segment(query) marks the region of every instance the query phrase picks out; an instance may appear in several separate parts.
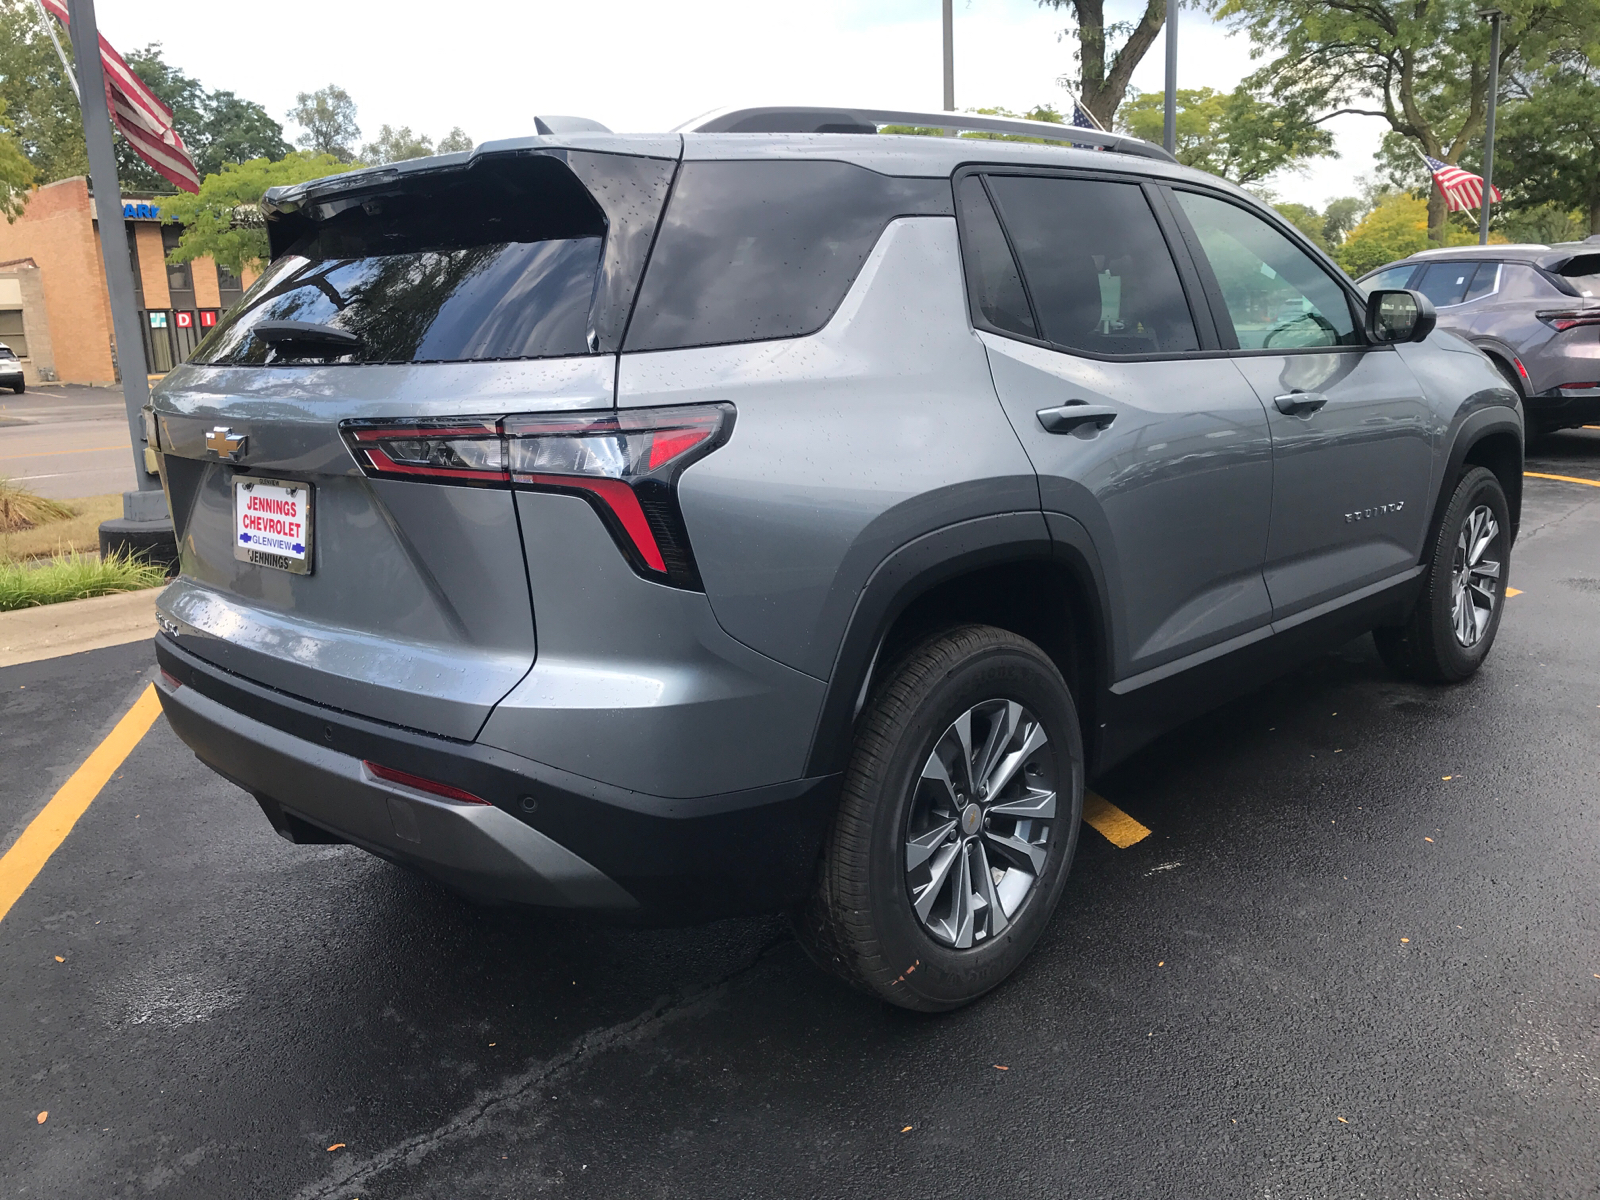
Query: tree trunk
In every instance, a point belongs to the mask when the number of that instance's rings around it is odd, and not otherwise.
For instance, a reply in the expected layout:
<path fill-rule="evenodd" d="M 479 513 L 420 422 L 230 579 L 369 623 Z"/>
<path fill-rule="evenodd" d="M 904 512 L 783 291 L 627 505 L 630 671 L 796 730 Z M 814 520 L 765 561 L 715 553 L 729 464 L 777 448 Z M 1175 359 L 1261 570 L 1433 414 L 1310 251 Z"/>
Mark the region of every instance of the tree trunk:
<path fill-rule="evenodd" d="M 1447 201 L 1437 185 L 1432 184 L 1428 200 L 1428 238 L 1431 243 L 1441 246 L 1445 244 L 1448 215 Z"/>

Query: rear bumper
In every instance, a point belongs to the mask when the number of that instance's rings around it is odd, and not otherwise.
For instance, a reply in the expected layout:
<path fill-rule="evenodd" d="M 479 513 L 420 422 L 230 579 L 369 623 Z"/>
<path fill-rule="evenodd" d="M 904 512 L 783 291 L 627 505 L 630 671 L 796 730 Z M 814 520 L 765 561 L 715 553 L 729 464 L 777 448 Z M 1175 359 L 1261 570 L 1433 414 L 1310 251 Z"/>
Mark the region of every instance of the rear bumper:
<path fill-rule="evenodd" d="M 156 638 L 157 658 L 167 676 L 157 684 L 164 710 L 178 736 L 209 766 L 256 797 L 281 833 L 294 840 L 316 840 L 319 831 L 391 860 L 409 863 L 474 898 L 613 913 L 656 922 L 683 922 L 784 908 L 803 898 L 814 877 L 816 859 L 837 799 L 837 775 L 696 799 L 663 798 L 611 787 L 497 749 L 400 729 L 287 696 L 208 665 L 163 633 Z M 488 801 L 485 805 L 451 801 L 375 777 L 363 760 L 460 788 Z"/>
<path fill-rule="evenodd" d="M 1569 390 L 1557 389 L 1527 397 L 1525 401 L 1525 412 L 1529 423 L 1538 426 L 1575 426 L 1600 423 L 1600 389 Z"/>

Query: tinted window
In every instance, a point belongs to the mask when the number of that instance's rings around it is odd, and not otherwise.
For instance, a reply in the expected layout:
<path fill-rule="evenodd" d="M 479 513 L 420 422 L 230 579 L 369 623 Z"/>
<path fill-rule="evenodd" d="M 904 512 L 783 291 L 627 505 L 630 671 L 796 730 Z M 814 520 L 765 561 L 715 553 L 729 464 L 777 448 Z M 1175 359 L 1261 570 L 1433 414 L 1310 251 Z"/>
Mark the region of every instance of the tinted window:
<path fill-rule="evenodd" d="M 1360 287 L 1369 293 L 1381 290 L 1397 290 L 1406 289 L 1410 278 L 1415 269 L 1414 264 L 1390 267 L 1360 281 Z"/>
<path fill-rule="evenodd" d="M 1424 268 L 1416 288 L 1429 298 L 1437 308 L 1463 303 L 1468 290 L 1479 267 L 1478 262 L 1432 262 Z"/>
<path fill-rule="evenodd" d="M 759 160 L 684 163 L 669 201 L 625 341 L 627 350 L 646 350 L 791 337 L 817 332 L 832 316 L 889 221 L 898 216 L 952 211 L 948 181 L 891 178 L 848 163 Z"/>
<path fill-rule="evenodd" d="M 1360 344 L 1345 291 L 1311 256 L 1265 220 L 1232 203 L 1191 192 L 1177 190 L 1174 194 L 1194 229 L 1217 280 L 1240 347 L 1275 349 Z"/>
<path fill-rule="evenodd" d="M 1018 269 L 981 179 L 976 176 L 969 176 L 960 182 L 957 198 L 964 237 L 963 248 L 966 256 L 974 310 L 980 320 L 998 331 L 1038 337 Z"/>
<path fill-rule="evenodd" d="M 202 363 L 269 364 L 282 361 L 403 362 L 533 358 L 587 353 L 588 316 L 606 235 L 605 217 L 565 166 L 547 157 L 490 161 L 465 171 L 407 181 L 380 191 L 306 205 L 273 223 L 274 262 L 199 346 L 191 360 Z M 262 321 L 286 320 L 330 325 L 361 337 L 360 349 L 350 354 L 327 346 L 272 347 L 251 332 Z"/>
<path fill-rule="evenodd" d="M 1496 263 L 1480 263 L 1464 296 L 1464 302 L 1471 301 L 1494 292 L 1497 288 L 1500 265 Z"/>
<path fill-rule="evenodd" d="M 988 180 L 1015 249 L 1043 338 L 1064 348 L 1110 355 L 1175 352 L 1198 349 L 1196 331 L 1170 252 L 1139 185 L 1057 177 L 991 176 Z"/>
<path fill-rule="evenodd" d="M 1576 256 L 1559 271 L 1582 295 L 1590 297 L 1600 296 L 1600 255 L 1589 254 Z"/>

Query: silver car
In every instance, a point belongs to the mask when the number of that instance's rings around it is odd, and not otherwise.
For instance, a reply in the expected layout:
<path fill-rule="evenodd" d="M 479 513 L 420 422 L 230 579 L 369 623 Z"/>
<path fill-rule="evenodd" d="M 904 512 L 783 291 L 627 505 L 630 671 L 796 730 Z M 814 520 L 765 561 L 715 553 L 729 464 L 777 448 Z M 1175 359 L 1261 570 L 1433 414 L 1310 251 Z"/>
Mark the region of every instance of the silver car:
<path fill-rule="evenodd" d="M 1440 328 L 1457 332 L 1484 351 L 1523 399 L 1530 436 L 1600 422 L 1600 238 L 1554 245 L 1501 245 L 1454 247 L 1424 251 L 1365 275 L 1358 281 L 1364 289 L 1409 288 L 1425 294 L 1435 305 Z"/>
<path fill-rule="evenodd" d="M 1168 728 L 1368 629 L 1397 671 L 1442 684 L 1476 672 L 1495 640 L 1521 501 L 1522 423 L 1515 394 L 1471 344 L 1435 328 L 1430 304 L 1407 290 L 1366 295 L 1276 213 L 1236 186 L 1178 165 L 1158 147 L 1094 130 L 1064 131 L 1105 149 L 878 134 L 880 125 L 938 125 L 952 114 L 747 109 L 667 135 L 545 134 L 268 191 L 263 204 L 273 261 L 248 294 L 153 393 L 157 449 L 181 549 L 181 575 L 158 599 L 160 694 L 173 728 L 203 761 L 250 793 L 289 842 L 347 842 L 428 872 L 471 896 L 677 922 L 736 912 L 790 910 L 814 959 L 864 990 L 913 1009 L 950 1009 L 997 985 L 1028 953 L 1065 890 L 1088 783 Z M 975 118 L 1006 131 L 1061 137 L 1061 128 Z"/>
<path fill-rule="evenodd" d="M 26 389 L 23 366 L 12 349 L 0 342 L 0 388 L 8 387 L 18 394 L 24 393 Z"/>

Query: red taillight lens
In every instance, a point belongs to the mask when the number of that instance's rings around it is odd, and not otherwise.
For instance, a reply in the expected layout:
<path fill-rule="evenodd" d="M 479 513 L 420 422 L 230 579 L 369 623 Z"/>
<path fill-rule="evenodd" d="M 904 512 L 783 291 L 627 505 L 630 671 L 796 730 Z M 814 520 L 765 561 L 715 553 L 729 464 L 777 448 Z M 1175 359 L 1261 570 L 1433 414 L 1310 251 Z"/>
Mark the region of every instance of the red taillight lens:
<path fill-rule="evenodd" d="M 406 421 L 354 421 L 343 424 L 344 435 L 362 469 L 370 476 L 420 481 L 573 493 L 582 496 L 594 507 L 638 572 L 681 587 L 700 587 L 676 498 L 676 479 L 684 468 L 728 440 L 734 419 L 733 405 L 716 405 Z"/>
<path fill-rule="evenodd" d="M 462 789 L 407 772 L 373 763 L 369 760 L 363 760 L 363 765 L 374 777 L 461 802 L 486 805 L 490 802 Z"/>
<path fill-rule="evenodd" d="M 1589 309 L 1587 310 L 1538 312 L 1538 317 L 1560 333 L 1573 328 L 1588 326 L 1600 326 L 1600 309 Z"/>

